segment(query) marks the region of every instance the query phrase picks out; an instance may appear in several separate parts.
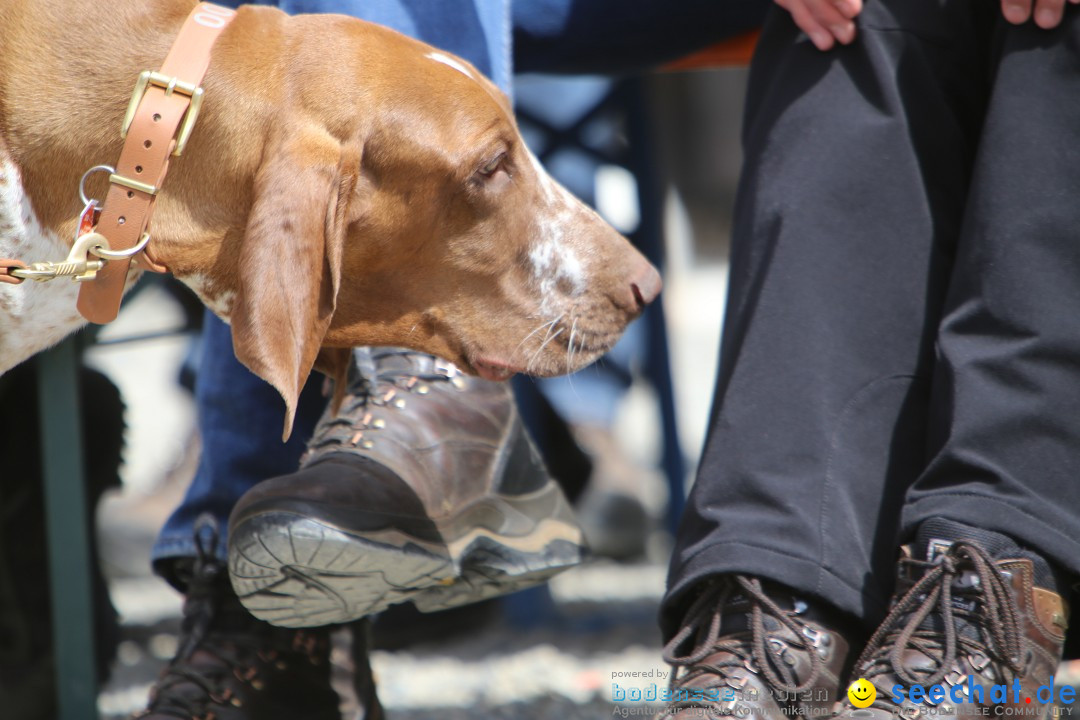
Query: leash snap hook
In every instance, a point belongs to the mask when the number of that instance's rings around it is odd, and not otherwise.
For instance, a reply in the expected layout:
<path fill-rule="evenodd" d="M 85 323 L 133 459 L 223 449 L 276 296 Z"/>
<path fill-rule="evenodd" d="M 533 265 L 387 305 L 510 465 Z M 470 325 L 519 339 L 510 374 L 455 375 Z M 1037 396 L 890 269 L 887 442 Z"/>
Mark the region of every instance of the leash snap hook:
<path fill-rule="evenodd" d="M 89 260 L 88 255 L 91 249 L 104 245 L 107 249 L 108 243 L 104 236 L 92 232 L 78 238 L 64 261 L 60 262 L 45 261 L 32 263 L 28 268 L 9 268 L 8 274 L 17 278 L 43 282 L 62 277 L 69 277 L 78 282 L 93 280 L 105 264 L 105 260 Z"/>
<path fill-rule="evenodd" d="M 89 232 L 77 239 L 62 266 L 70 265 L 75 272 L 60 274 L 70 274 L 76 282 L 81 282 L 95 279 L 97 274 L 105 265 L 105 259 L 89 260 L 89 254 L 102 247 L 107 251 L 109 247 L 108 240 L 102 235 L 96 232 Z"/>

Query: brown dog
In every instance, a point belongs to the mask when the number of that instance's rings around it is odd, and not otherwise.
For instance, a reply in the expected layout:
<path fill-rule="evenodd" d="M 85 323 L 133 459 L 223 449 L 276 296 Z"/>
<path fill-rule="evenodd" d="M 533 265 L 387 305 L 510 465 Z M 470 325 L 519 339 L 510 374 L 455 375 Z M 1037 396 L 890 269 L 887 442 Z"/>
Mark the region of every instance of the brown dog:
<path fill-rule="evenodd" d="M 204 83 L 206 98 L 188 149 L 172 163 L 150 227 L 153 255 L 231 326 L 237 358 L 280 391 L 288 406 L 288 429 L 299 390 L 319 356 L 321 367 L 333 367 L 345 348 L 360 345 L 401 345 L 433 353 L 492 380 L 520 372 L 548 375 L 574 371 L 604 353 L 660 289 L 659 274 L 624 239 L 547 175 L 522 143 L 507 98 L 467 63 L 382 27 L 338 15 L 290 17 L 269 7 L 243 7 L 218 39 Z M 91 0 L 0 0 L 0 256 L 32 261 L 64 258 L 81 209 L 76 192 L 82 173 L 92 165 L 114 162 L 120 152 L 119 125 L 139 71 L 158 68 L 194 0 L 113 0 L 107 7 Z M 61 279 L 45 284 L 0 285 L 0 373 L 79 327 L 74 283 Z M 88 187 L 101 198 L 104 181 Z"/>

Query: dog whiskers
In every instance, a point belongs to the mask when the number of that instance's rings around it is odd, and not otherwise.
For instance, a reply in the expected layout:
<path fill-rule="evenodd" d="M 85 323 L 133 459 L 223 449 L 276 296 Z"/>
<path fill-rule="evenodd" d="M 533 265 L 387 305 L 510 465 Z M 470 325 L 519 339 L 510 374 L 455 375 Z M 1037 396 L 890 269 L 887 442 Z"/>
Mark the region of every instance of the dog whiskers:
<path fill-rule="evenodd" d="M 549 343 L 561 334 L 565 328 L 560 328 L 554 333 L 549 335 L 537 350 L 532 356 L 526 366 L 526 370 L 531 375 L 533 371 L 533 364 L 537 358 L 543 351 Z"/>
<path fill-rule="evenodd" d="M 552 327 L 560 321 L 565 316 L 562 314 L 540 325 L 524 337 L 515 349 L 513 355 L 515 355 L 529 339 L 545 328 L 550 332 Z"/>
<path fill-rule="evenodd" d="M 573 361 L 574 343 L 576 328 L 577 318 L 575 317 L 572 322 L 571 327 L 567 349 L 566 372 L 570 373 L 573 366 Z"/>

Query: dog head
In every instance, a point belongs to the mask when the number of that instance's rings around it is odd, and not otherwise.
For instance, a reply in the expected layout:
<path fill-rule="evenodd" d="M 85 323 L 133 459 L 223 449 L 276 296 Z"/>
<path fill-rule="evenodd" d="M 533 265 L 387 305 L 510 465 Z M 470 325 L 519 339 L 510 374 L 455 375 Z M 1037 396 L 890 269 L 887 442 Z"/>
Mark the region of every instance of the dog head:
<path fill-rule="evenodd" d="M 243 232 L 226 282 L 235 289 L 234 300 L 215 309 L 232 324 L 236 357 L 282 392 L 291 417 L 298 393 L 318 358 L 320 369 L 341 366 L 348 348 L 360 345 L 397 345 L 430 352 L 488 379 L 506 379 L 516 372 L 547 375 L 570 372 L 588 364 L 612 346 L 624 328 L 660 290 L 659 274 L 623 237 L 548 176 L 523 143 L 506 96 L 467 62 L 388 30 L 352 19 L 298 16 L 287 23 L 305 42 L 284 42 L 294 53 L 275 75 L 281 102 L 269 118 Z"/>

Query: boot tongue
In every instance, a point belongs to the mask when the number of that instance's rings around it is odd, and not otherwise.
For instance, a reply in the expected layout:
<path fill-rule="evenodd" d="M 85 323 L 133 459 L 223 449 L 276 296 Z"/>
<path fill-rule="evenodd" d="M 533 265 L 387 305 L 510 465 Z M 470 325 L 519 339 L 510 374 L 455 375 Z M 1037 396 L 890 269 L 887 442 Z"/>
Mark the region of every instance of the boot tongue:
<path fill-rule="evenodd" d="M 952 544 L 961 541 L 981 547 L 993 560 L 1025 558 L 1032 561 L 1034 584 L 1058 593 L 1059 582 L 1053 569 L 1047 560 L 1040 555 L 1022 547 L 1006 535 L 942 518 L 931 518 L 920 525 L 911 549 L 914 558 L 931 563 L 938 562 Z M 979 577 L 969 563 L 962 563 L 952 583 L 951 605 L 955 609 L 977 614 L 980 610 L 981 594 L 978 587 Z M 954 615 L 955 626 L 958 634 L 976 641 L 985 641 L 985 629 L 967 619 Z M 944 620 L 939 612 L 934 611 L 921 623 L 921 629 L 942 632 L 944 628 Z"/>
<path fill-rule="evenodd" d="M 407 351 L 396 349 L 383 349 L 377 354 L 373 353 L 374 362 L 379 373 L 406 373 L 415 372 L 418 353 L 405 352 Z"/>
<path fill-rule="evenodd" d="M 932 518 L 920 524 L 912 548 L 913 557 L 929 563 L 938 563 L 954 542 L 962 541 L 978 546 L 995 559 L 1020 556 L 1021 550 L 1012 539 L 1004 535 L 942 518 Z M 980 609 L 979 577 L 969 563 L 963 563 L 951 585 L 951 605 L 956 610 L 977 614 Z M 981 627 L 964 618 L 954 615 L 953 620 L 958 634 L 975 641 L 983 641 Z M 921 629 L 939 633 L 944 631 L 944 617 L 935 610 L 928 615 L 921 625 Z"/>
<path fill-rule="evenodd" d="M 955 541 L 963 540 L 981 547 L 995 560 L 1024 558 L 1032 562 L 1034 585 L 1061 594 L 1061 587 L 1067 587 L 1067 583 L 1061 580 L 1054 568 L 1044 556 L 1022 547 L 1011 538 L 1003 534 L 967 525 L 942 518 L 931 518 L 921 524 L 917 532 L 913 549 L 918 559 L 934 562 Z"/>
<path fill-rule="evenodd" d="M 747 632 L 751 630 L 751 622 L 753 603 L 742 591 L 736 591 L 726 600 L 722 616 L 722 625 L 724 633 Z M 789 592 L 779 591 L 769 593 L 770 598 L 783 610 L 801 616 L 808 614 L 809 607 L 807 603 Z M 765 631 L 770 633 L 779 631 L 783 626 L 772 614 L 767 611 L 762 616 Z"/>
<path fill-rule="evenodd" d="M 942 518 L 931 518 L 921 524 L 916 535 L 915 550 L 917 558 L 930 562 L 937 560 L 954 542 L 962 540 L 977 545 L 995 559 L 1021 556 L 1021 549 L 1011 538 L 998 533 L 969 526 Z"/>
<path fill-rule="evenodd" d="M 357 351 L 357 363 L 362 374 L 371 380 L 390 380 L 396 376 L 429 375 L 427 374 L 443 375 L 455 367 L 450 363 L 439 360 L 433 356 L 403 348 L 376 348 L 365 353 Z M 445 367 L 445 371 L 440 371 L 440 367 Z"/>

